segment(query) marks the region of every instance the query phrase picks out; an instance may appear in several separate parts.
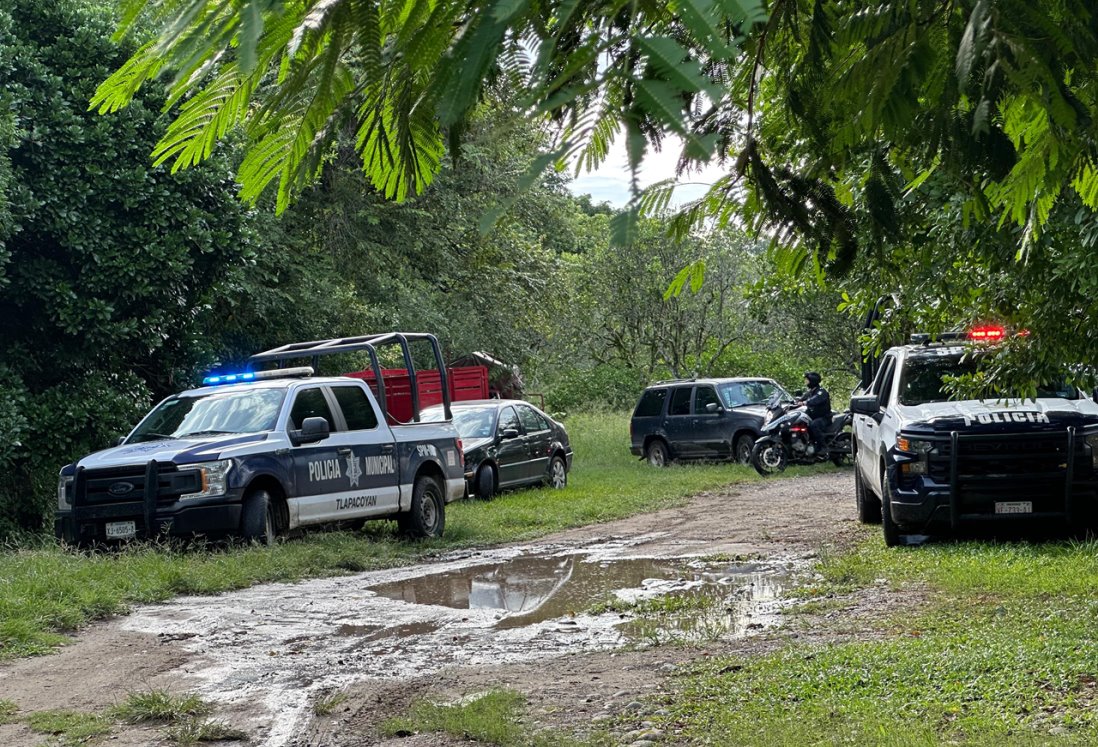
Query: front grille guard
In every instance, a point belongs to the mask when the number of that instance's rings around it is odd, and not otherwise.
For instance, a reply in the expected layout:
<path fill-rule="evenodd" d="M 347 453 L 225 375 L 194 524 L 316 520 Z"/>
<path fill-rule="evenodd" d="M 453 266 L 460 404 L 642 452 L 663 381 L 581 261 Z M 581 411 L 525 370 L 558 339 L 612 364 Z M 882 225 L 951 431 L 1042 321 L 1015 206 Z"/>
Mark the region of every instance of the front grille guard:
<path fill-rule="evenodd" d="M 949 435 L 950 450 L 949 461 L 949 502 L 951 527 L 956 531 L 961 521 L 961 513 L 959 489 L 960 476 L 959 467 L 961 442 L 983 440 L 988 441 L 1032 439 L 1038 436 L 1030 432 L 998 434 L 968 434 L 952 431 Z M 1064 506 L 1063 517 L 1069 524 L 1073 522 L 1075 515 L 1074 496 L 1073 498 L 1077 436 L 1077 430 L 1075 426 L 1068 426 L 1064 432 L 1066 439 L 1066 468 L 1064 472 Z M 1038 437 L 1053 439 L 1059 434 L 1042 434 Z"/>
<path fill-rule="evenodd" d="M 145 531 L 151 535 L 154 525 L 159 486 L 159 466 L 155 460 L 150 460 L 145 466 L 143 495 L 141 500 Z M 85 467 L 81 466 L 76 469 L 73 486 L 73 520 L 78 521 L 102 517 L 109 512 L 109 506 L 95 505 L 88 505 L 86 501 L 86 489 L 87 473 Z M 131 506 L 137 501 L 130 501 L 122 504 Z"/>

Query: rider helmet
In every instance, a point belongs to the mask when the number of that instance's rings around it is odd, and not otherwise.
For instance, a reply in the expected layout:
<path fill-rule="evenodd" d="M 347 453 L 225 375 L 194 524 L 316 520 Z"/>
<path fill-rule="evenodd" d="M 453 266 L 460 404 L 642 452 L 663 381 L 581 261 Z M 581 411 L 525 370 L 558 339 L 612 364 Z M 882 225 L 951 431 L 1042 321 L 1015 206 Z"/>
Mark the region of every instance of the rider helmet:
<path fill-rule="evenodd" d="M 821 375 L 814 371 L 808 371 L 804 373 L 804 377 L 810 386 L 814 388 L 819 386 L 821 382 Z"/>

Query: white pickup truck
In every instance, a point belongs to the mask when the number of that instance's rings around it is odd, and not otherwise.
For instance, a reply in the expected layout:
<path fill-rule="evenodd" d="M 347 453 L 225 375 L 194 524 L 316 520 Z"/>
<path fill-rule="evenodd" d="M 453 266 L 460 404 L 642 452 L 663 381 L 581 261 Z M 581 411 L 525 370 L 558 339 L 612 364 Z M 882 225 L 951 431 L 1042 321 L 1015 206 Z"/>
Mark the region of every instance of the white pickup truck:
<path fill-rule="evenodd" d="M 942 379 L 975 369 L 972 344 L 923 342 L 888 349 L 868 389 L 852 399 L 856 499 L 859 519 L 865 523 L 881 522 L 887 546 L 903 544 L 905 535 L 953 531 L 963 525 L 996 522 L 1058 522 L 1073 526 L 1093 518 L 1098 501 L 1098 404 L 1071 385 L 1039 390 L 1035 399 L 949 401 Z"/>

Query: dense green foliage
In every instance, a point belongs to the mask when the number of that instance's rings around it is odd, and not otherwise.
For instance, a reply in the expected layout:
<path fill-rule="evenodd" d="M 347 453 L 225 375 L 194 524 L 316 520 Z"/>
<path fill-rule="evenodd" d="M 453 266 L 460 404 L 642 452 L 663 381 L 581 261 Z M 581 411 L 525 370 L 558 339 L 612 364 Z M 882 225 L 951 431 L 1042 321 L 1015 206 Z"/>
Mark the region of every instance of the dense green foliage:
<path fill-rule="evenodd" d="M 533 163 L 532 174 L 556 161 L 592 168 L 623 133 L 632 167 L 671 133 L 681 137 L 683 169 L 715 157 L 729 168 L 706 196 L 686 208 L 677 221 L 680 237 L 711 225 L 748 225 L 774 241 L 779 270 L 812 283 L 837 276 L 855 315 L 863 314 L 880 295 L 896 296 L 899 309 L 876 342 L 888 341 L 905 325 L 938 331 L 971 321 L 997 319 L 1034 334 L 985 361 L 986 371 L 967 385 L 983 392 L 1031 391 L 1067 363 L 1090 364 L 1098 350 L 1092 318 L 1098 282 L 1091 254 L 1098 231 L 1098 139 L 1095 132 L 1098 25 L 1092 4 L 1078 0 L 870 0 L 841 4 L 815 0 L 697 0 L 669 3 L 544 1 L 403 2 L 183 3 L 179 0 L 126 0 L 123 32 L 146 18 L 159 36 L 100 86 L 95 102 L 105 111 L 118 108 L 165 66 L 177 72 L 168 85 L 173 97 L 193 96 L 156 152 L 182 166 L 209 156 L 211 143 L 241 122 L 254 140 L 240 173 L 248 199 L 279 178 L 279 207 L 318 172 L 322 143 L 335 136 L 327 124 L 352 114 L 359 128 L 358 153 L 376 187 L 397 198 L 420 190 L 439 166 L 443 133 L 459 142 L 478 95 L 502 81 L 523 85 L 525 111 L 555 123 L 555 147 Z M 638 214 L 660 215 L 668 207 L 674 180 L 649 188 L 616 222 L 618 239 L 635 240 Z M 276 86 L 258 85 L 263 75 L 278 68 Z"/>
<path fill-rule="evenodd" d="M 231 171 L 243 157 L 244 133 L 232 132 L 197 168 L 176 172 L 149 163 L 148 153 L 186 103 L 168 101 L 153 87 L 141 90 L 126 108 L 100 117 L 85 107 L 98 81 L 133 49 L 108 38 L 114 21 L 99 2 L 68 0 L 43 6 L 26 1 L 0 12 L 0 425 L 0 535 L 49 527 L 57 469 L 70 460 L 107 445 L 130 428 L 153 400 L 191 385 L 205 368 L 239 366 L 252 352 L 288 342 L 398 328 L 435 332 L 453 359 L 478 349 L 521 367 L 529 390 L 545 392 L 547 405 L 556 411 L 631 406 L 644 383 L 676 374 L 774 374 L 795 388 L 805 367 L 849 369 L 847 361 L 806 349 L 788 314 L 798 306 L 752 307 L 753 285 L 771 272 L 755 244 L 736 230 L 669 239 L 659 218 L 641 221 L 629 249 L 610 248 L 616 211 L 568 194 L 566 177 L 553 170 L 531 179 L 555 144 L 542 122 L 529 118 L 522 96 L 501 77 L 463 118 L 462 141 L 422 195 L 399 204 L 386 199 L 362 172 L 353 128 L 334 129 L 323 179 L 297 187 L 297 202 L 279 218 L 236 202 Z M 708 283 L 665 299 L 667 284 L 683 265 L 697 260 L 708 267 Z M 492 231 L 483 231 L 485 215 L 495 215 Z"/>
<path fill-rule="evenodd" d="M 230 198 L 233 184 L 223 157 L 194 172 L 173 175 L 149 165 L 147 155 L 163 128 L 158 113 L 162 101 L 141 99 L 125 111 L 105 118 L 88 112 L 85 104 L 105 70 L 123 61 L 129 52 L 110 41 L 111 19 L 79 2 L 42 3 L 20 0 L 0 9 L 0 90 L 10 118 L 0 172 L 4 263 L 0 261 L 0 406 L 4 437 L 0 446 L 0 532 L 42 525 L 62 461 L 105 445 L 140 415 L 152 394 L 176 387 L 179 374 L 191 367 L 203 344 L 197 337 L 205 307 L 224 291 L 225 272 L 249 254 L 252 239 L 244 209 Z"/>

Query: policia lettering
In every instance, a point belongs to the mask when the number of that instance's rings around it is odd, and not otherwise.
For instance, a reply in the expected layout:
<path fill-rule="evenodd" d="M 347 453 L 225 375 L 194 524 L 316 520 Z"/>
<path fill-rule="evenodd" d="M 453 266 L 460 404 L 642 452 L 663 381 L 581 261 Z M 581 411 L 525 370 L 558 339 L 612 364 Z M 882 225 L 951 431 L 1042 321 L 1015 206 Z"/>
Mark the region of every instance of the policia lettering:
<path fill-rule="evenodd" d="M 351 487 L 357 487 L 361 476 L 389 475 L 395 474 L 396 468 L 395 456 L 390 455 L 368 456 L 369 457 L 348 456 L 346 462 L 346 475 Z M 325 459 L 308 462 L 309 481 L 313 482 L 339 479 L 343 477 L 340 459 Z"/>
<path fill-rule="evenodd" d="M 981 413 L 974 417 L 970 415 L 964 415 L 965 426 L 967 427 L 977 422 L 981 424 L 1002 423 L 1050 423 L 1049 417 L 1045 413 L 1026 411 L 1007 411 L 1003 412 Z"/>

